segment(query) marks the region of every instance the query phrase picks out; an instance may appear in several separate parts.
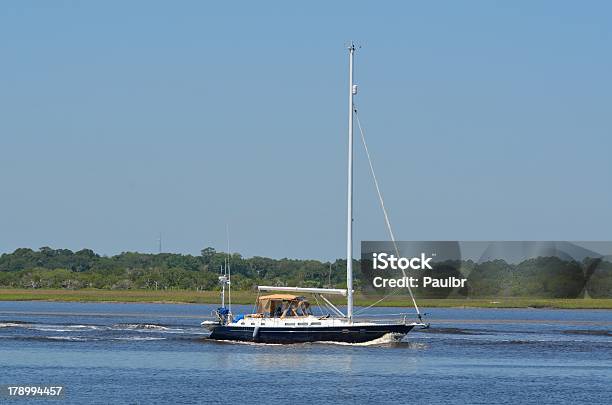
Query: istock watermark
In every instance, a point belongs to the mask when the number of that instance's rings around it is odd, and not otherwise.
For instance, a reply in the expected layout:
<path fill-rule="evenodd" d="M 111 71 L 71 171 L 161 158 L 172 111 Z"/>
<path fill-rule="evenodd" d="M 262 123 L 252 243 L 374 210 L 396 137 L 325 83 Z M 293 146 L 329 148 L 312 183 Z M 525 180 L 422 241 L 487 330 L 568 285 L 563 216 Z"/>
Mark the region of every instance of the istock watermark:
<path fill-rule="evenodd" d="M 364 294 L 408 293 L 410 289 L 416 297 L 432 298 L 511 297 L 574 298 L 590 297 L 595 298 L 612 298 L 612 242 L 519 241 L 404 241 L 395 243 L 387 241 L 367 241 L 361 243 L 361 274 L 359 287 Z"/>
<path fill-rule="evenodd" d="M 418 288 L 422 285 L 424 287 L 439 288 L 460 287 L 464 287 L 467 280 L 464 278 L 447 277 L 449 278 L 440 279 L 429 276 L 423 276 L 421 280 L 417 277 L 402 276 L 401 278 L 387 278 L 380 276 L 374 276 L 372 280 L 373 287 L 378 288 Z M 430 263 L 434 257 L 427 257 L 426 253 L 422 253 L 417 257 L 397 257 L 393 254 L 383 253 L 372 253 L 372 267 L 373 271 L 388 270 L 434 270 Z"/>

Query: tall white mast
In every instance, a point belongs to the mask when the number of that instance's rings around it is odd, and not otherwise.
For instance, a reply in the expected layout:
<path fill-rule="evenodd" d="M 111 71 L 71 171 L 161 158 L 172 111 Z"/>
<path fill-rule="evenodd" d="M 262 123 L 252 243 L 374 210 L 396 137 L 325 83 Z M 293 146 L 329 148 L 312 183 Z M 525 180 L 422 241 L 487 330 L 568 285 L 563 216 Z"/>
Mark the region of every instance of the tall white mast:
<path fill-rule="evenodd" d="M 353 97 L 356 92 L 356 88 L 353 84 L 353 62 L 355 49 L 355 45 L 351 42 L 349 49 L 349 105 L 348 138 L 348 178 L 347 213 L 347 304 L 347 318 L 352 321 L 353 315 L 353 234 L 352 228 L 353 216 L 353 125 Z"/>
<path fill-rule="evenodd" d="M 231 315 L 231 266 L 230 262 L 231 258 L 230 247 L 229 226 L 230 225 L 226 224 L 227 247 L 226 268 L 226 269 L 228 280 L 228 309 Z"/>

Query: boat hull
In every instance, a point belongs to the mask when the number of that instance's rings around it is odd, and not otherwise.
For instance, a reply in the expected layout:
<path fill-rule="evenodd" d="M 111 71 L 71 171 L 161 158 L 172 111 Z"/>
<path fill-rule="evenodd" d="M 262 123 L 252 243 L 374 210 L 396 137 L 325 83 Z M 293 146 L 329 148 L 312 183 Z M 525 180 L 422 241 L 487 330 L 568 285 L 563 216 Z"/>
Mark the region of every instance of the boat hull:
<path fill-rule="evenodd" d="M 328 341 L 333 342 L 356 343 L 364 343 L 378 339 L 390 334 L 400 337 L 411 331 L 415 325 L 405 324 L 377 324 L 373 325 L 351 325 L 328 327 L 268 327 L 246 326 L 219 326 L 214 328 L 209 338 L 215 340 L 227 340 L 266 343 L 284 344 Z"/>

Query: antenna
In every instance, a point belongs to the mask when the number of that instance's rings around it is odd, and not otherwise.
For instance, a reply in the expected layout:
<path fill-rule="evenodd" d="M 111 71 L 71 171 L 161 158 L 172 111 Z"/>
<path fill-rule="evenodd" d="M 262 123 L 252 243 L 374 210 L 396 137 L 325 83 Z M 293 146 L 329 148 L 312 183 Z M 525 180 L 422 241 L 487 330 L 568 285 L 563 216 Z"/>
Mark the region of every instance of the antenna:
<path fill-rule="evenodd" d="M 221 307 L 225 309 L 225 286 L 227 283 L 227 278 L 225 273 L 225 269 L 222 265 L 220 268 L 220 273 L 219 280 L 222 287 L 221 294 L 221 300 L 222 304 Z"/>
<path fill-rule="evenodd" d="M 162 254 L 162 234 L 163 233 L 159 232 L 158 239 L 158 253 Z"/>

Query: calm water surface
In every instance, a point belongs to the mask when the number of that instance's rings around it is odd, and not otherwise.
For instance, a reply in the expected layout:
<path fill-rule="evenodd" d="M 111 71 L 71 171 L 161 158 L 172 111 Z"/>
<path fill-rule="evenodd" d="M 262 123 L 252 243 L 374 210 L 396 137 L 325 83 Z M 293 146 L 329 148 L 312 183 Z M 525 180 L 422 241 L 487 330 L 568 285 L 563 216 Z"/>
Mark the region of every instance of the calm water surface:
<path fill-rule="evenodd" d="M 432 329 L 411 333 L 402 343 L 373 345 L 303 344 L 289 346 L 215 342 L 206 340 L 207 333 L 199 327 L 200 321 L 211 314 L 212 305 L 17 302 L 0 302 L 0 385 L 63 385 L 67 396 L 51 403 L 236 403 L 385 403 L 486 404 L 525 403 L 542 404 L 575 403 L 608 404 L 612 402 L 612 311 L 576 310 L 426 309 Z M 396 308 L 376 308 L 375 314 L 392 314 L 404 311 Z M 0 398 L 4 403 L 47 402 L 43 400 L 10 400 Z M 248 312 L 247 308 L 237 306 L 235 312 Z"/>

